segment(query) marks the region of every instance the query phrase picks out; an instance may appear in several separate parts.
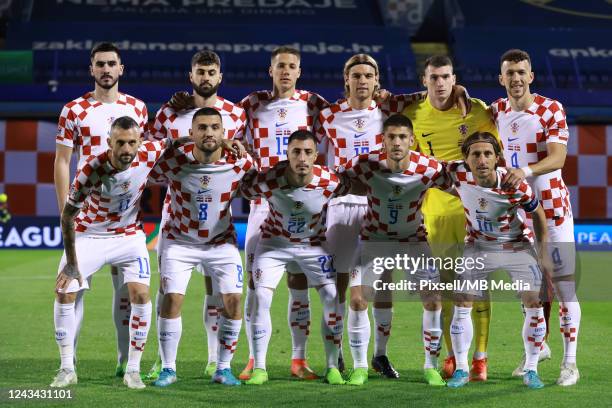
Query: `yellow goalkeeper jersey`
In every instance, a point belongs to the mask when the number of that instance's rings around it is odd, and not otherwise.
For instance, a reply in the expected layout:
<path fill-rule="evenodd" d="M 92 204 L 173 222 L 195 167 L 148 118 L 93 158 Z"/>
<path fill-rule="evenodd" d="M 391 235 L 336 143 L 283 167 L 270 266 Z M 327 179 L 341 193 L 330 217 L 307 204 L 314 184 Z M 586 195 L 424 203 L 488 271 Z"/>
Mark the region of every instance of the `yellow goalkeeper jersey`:
<path fill-rule="evenodd" d="M 485 103 L 477 98 L 471 98 L 472 108 L 466 119 L 462 118 L 461 111 L 457 106 L 443 112 L 434 108 L 428 97 L 424 100 L 411 103 L 402 113 L 412 121 L 414 130 L 415 142 L 413 148 L 438 159 L 446 161 L 462 159 L 461 144 L 466 137 L 477 131 L 492 133 L 499 140 L 497 130 Z M 433 188 L 427 191 L 422 208 L 423 214 L 433 216 L 453 215 L 464 214 L 463 207 L 459 198 Z"/>

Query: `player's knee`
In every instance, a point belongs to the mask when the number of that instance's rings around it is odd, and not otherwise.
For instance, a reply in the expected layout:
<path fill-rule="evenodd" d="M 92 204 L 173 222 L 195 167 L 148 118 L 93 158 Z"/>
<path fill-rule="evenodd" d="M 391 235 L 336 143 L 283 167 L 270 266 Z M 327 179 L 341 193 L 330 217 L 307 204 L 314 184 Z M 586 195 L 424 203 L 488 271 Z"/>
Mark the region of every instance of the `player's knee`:
<path fill-rule="evenodd" d="M 58 303 L 63 304 L 74 303 L 76 299 L 77 293 L 78 292 L 74 292 L 70 293 L 56 293 L 56 298 L 58 302 Z"/>
<path fill-rule="evenodd" d="M 247 272 L 248 276 L 247 282 L 248 280 L 248 285 L 249 289 L 253 290 L 254 292 L 255 288 L 254 283 L 252 276 L 252 275 L 249 271 L 248 274 Z"/>
<path fill-rule="evenodd" d="M 318 288 L 318 290 L 321 300 L 323 304 L 330 304 L 336 301 L 336 296 L 337 294 L 335 285 L 331 284 L 327 284 Z"/>
<path fill-rule="evenodd" d="M 269 288 L 259 286 L 259 287 L 255 288 L 255 295 L 256 305 L 257 309 L 263 310 L 267 309 L 268 311 L 271 307 L 273 292 L 273 290 Z"/>
<path fill-rule="evenodd" d="M 368 303 L 366 299 L 362 295 L 361 291 L 355 291 L 351 290 L 350 307 L 352 310 L 356 311 L 360 311 L 367 310 Z"/>
<path fill-rule="evenodd" d="M 289 288 L 301 290 L 308 289 L 308 284 L 307 279 L 305 274 L 301 273 L 299 274 L 287 273 L 287 283 Z"/>
<path fill-rule="evenodd" d="M 225 317 L 233 320 L 237 320 L 241 319 L 241 311 L 240 304 L 241 298 L 240 294 L 223 294 L 223 313 Z"/>
<path fill-rule="evenodd" d="M 161 310 L 161 317 L 166 318 L 178 318 L 181 314 L 181 309 L 184 295 L 177 293 L 168 293 L 164 295 Z"/>
<path fill-rule="evenodd" d="M 130 302 L 134 304 L 144 304 L 150 302 L 149 288 L 147 285 L 139 283 L 134 282 L 130 282 L 126 284 L 129 292 Z"/>

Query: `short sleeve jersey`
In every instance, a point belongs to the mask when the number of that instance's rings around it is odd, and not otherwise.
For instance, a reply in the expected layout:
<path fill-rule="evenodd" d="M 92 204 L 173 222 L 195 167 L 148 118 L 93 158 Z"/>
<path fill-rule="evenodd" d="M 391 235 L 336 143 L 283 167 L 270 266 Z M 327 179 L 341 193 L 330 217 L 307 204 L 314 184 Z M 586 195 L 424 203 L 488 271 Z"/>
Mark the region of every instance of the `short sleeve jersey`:
<path fill-rule="evenodd" d="M 89 92 L 84 95 L 70 102 L 63 107 L 59 118 L 56 139 L 57 144 L 73 148 L 78 153 L 78 168 L 81 168 L 88 156 L 103 153 L 108 149 L 107 141 L 110 136 L 111 125 L 115 119 L 124 116 L 128 116 L 135 120 L 140 127 L 142 139 L 146 137 L 147 131 L 148 115 L 146 105 L 140 100 L 130 95 L 119 93 L 118 101 L 111 103 L 105 103 L 95 100 L 93 92 Z"/>
<path fill-rule="evenodd" d="M 161 156 L 167 144 L 167 140 L 153 142 L 144 140 L 134 160 L 128 169 L 119 172 L 112 164 L 107 151 L 95 156 L 89 156 L 85 163 L 75 176 L 69 191 L 67 203 L 81 209 L 76 218 L 76 232 L 103 236 L 124 235 L 130 235 L 142 230 L 140 208 L 140 198 L 147 182 L 148 177 L 156 162 Z"/>
<path fill-rule="evenodd" d="M 232 157 L 224 156 L 214 163 L 202 164 L 193 156 L 194 144 L 190 142 L 184 145 L 167 150 L 152 171 L 151 177 L 157 180 L 167 179 L 169 186 L 168 193 L 171 199 L 168 209 L 168 217 L 163 228 L 163 238 L 193 244 L 207 244 L 236 243 L 236 234 L 231 218 L 230 204 L 232 199 L 238 194 L 240 182 L 247 172 L 255 170 L 254 163 L 250 156 L 236 160 Z"/>
<path fill-rule="evenodd" d="M 494 246 L 501 244 L 509 244 L 523 242 L 533 242 L 533 234 L 526 225 L 520 215 L 519 207 L 529 213 L 536 210 L 539 203 L 529 184 L 523 181 L 517 189 L 502 190 L 500 186 L 507 169 L 498 167 L 496 171 L 496 186 L 492 188 L 482 187 L 476 184 L 474 176 L 463 161 L 455 161 L 447 164 L 447 172 L 463 204 L 466 220 L 467 237 L 465 242 L 477 242 Z"/>
<path fill-rule="evenodd" d="M 261 225 L 261 238 L 276 238 L 288 243 L 307 244 L 318 247 L 325 239 L 327 206 L 330 200 L 335 197 L 347 194 L 351 187 L 337 175 L 329 171 L 326 167 L 315 165 L 313 169 L 314 176 L 310 183 L 302 187 L 291 186 L 288 182 L 286 174 L 289 162 L 283 161 L 271 168 L 264 170 L 251 180 L 243 184 L 242 193 L 248 199 L 264 198 L 268 201 L 270 208 L 267 218 Z"/>
<path fill-rule="evenodd" d="M 162 139 L 168 137 L 175 139 L 185 136 L 189 136 L 189 131 L 192 126 L 192 118 L 198 108 L 177 112 L 168 104 L 164 104 L 156 114 L 154 123 L 151 132 L 151 136 L 155 139 Z M 236 139 L 240 140 L 244 137 L 244 133 L 246 124 L 246 114 L 240 106 L 218 96 L 213 107 L 221 113 L 225 136 L 228 139 Z"/>
<path fill-rule="evenodd" d="M 491 133 L 497 137 L 497 130 L 485 103 L 479 99 L 471 98 L 472 108 L 470 113 L 463 119 L 460 108 L 454 107 L 445 111 L 440 111 L 432 106 L 428 96 L 426 99 L 410 104 L 403 112 L 413 123 L 416 146 L 423 153 L 434 157 L 439 160 L 449 161 L 462 159 L 461 146 L 465 138 L 477 131 Z M 423 214 L 434 216 L 457 215 L 462 214 L 463 208 L 458 198 L 437 189 L 433 189 L 427 192 L 423 205 Z"/>
<path fill-rule="evenodd" d="M 567 145 L 569 132 L 563 107 L 559 102 L 536 94 L 534 101 L 525 111 L 513 111 L 507 98 L 500 99 L 493 103 L 491 107 L 504 148 L 504 155 L 509 165 L 518 168 L 534 164 L 547 157 L 547 144 L 552 143 Z M 571 208 L 568 190 L 562 178 L 561 168 L 549 173 L 532 177 L 528 180 L 542 205 L 549 225 L 561 225 L 566 217 L 571 214 Z"/>
<path fill-rule="evenodd" d="M 252 150 L 259 168 L 265 170 L 286 159 L 286 151 L 289 137 L 294 131 L 303 129 L 312 131 L 314 123 L 321 110 L 328 106 L 327 101 L 318 94 L 297 89 L 291 97 L 282 99 L 273 97 L 272 93 L 268 91 L 261 91 L 252 93 L 243 99 L 240 104 L 246 112 L 247 118 L 247 140 Z"/>
<path fill-rule="evenodd" d="M 362 240 L 407 242 L 416 241 L 426 241 L 426 234 L 422 219 L 421 206 L 426 191 L 433 187 L 449 190 L 451 185 L 442 164 L 433 158 L 418 152 L 409 151 L 409 164 L 406 170 L 397 172 L 390 170 L 387 163 L 387 155 L 379 150 L 354 157 L 344 168 L 340 168 L 340 172 L 347 175 L 350 179 L 356 178 L 367 187 L 368 210 L 360 232 Z"/>

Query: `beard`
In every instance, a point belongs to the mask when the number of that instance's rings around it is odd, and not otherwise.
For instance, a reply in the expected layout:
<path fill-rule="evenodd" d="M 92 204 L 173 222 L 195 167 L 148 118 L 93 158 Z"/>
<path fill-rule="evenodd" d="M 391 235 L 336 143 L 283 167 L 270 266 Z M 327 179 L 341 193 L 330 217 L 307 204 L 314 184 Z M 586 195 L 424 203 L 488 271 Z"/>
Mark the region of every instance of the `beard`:
<path fill-rule="evenodd" d="M 123 155 L 119 155 L 119 162 L 123 165 L 128 165 L 132 163 L 136 156 L 136 154 L 121 154 Z"/>
<path fill-rule="evenodd" d="M 204 98 L 208 98 L 216 94 L 217 91 L 221 83 L 217 83 L 217 84 L 210 87 L 199 86 L 196 84 L 192 82 L 192 85 L 194 92 Z"/>
<path fill-rule="evenodd" d="M 207 154 L 211 154 L 218 150 L 220 148 L 221 144 L 217 141 L 216 140 L 212 142 L 208 141 L 202 141 L 197 147 L 203 152 Z"/>
<path fill-rule="evenodd" d="M 107 90 L 113 88 L 117 83 L 119 78 L 117 77 L 115 80 L 110 83 L 106 83 L 102 82 L 103 78 L 99 79 L 101 80 L 95 79 L 96 84 L 102 88 Z"/>

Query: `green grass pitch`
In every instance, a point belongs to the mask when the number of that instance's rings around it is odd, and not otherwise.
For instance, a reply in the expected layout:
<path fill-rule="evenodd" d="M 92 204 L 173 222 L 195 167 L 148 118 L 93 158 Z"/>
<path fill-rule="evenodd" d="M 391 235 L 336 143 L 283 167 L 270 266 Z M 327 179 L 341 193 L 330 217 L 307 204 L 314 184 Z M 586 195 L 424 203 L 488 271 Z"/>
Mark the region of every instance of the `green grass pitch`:
<path fill-rule="evenodd" d="M 372 373 L 365 387 L 330 386 L 317 382 L 302 382 L 290 379 L 289 372 L 291 342 L 287 325 L 287 291 L 284 282 L 278 287 L 272 307 L 273 334 L 268 355 L 270 382 L 262 387 L 244 386 L 230 389 L 211 384 L 202 375 L 206 360 L 206 343 L 202 322 L 203 280 L 199 275 L 193 274 L 183 310 L 183 332 L 177 360 L 178 383 L 164 389 L 149 387 L 142 391 L 128 390 L 114 374 L 116 353 L 111 311 L 111 282 L 107 268 L 95 275 L 91 291 L 85 296 L 85 319 L 78 350 L 79 384 L 73 388 L 73 401 L 8 401 L 8 389 L 46 389 L 59 365 L 59 358 L 53 330 L 53 289 L 60 251 L 21 251 L 1 250 L 0 255 L 0 281 L 2 290 L 0 344 L 0 405 L 47 406 L 119 406 L 176 407 L 199 405 L 222 407 L 292 405 L 299 406 L 343 406 L 351 404 L 367 407 L 390 406 L 438 407 L 449 406 L 502 407 L 536 406 L 541 407 L 587 407 L 610 406 L 610 340 L 612 336 L 612 301 L 583 302 L 578 362 L 582 378 L 577 386 L 566 388 L 555 386 L 562 350 L 555 308 L 551 320 L 551 344 L 553 359 L 540 364 L 540 373 L 547 386 L 543 390 L 528 391 L 519 379 L 510 376 L 522 353 L 521 333 L 522 317 L 518 303 L 494 303 L 489 352 L 489 382 L 469 385 L 463 389 L 431 388 L 421 382 L 423 355 L 420 333 L 421 305 L 413 302 L 396 304 L 388 355 L 402 376 L 399 380 L 385 380 Z M 307 354 L 312 368 L 319 373 L 323 372 L 324 357 L 319 326 L 320 307 L 317 294 L 312 292 L 312 327 Z M 609 270 L 612 253 L 581 253 L 582 274 L 602 275 Z M 242 332 L 232 368 L 237 375 L 246 362 L 248 351 L 246 340 Z M 142 368 L 148 371 L 157 350 L 155 329 L 150 331 Z M 158 274 L 155 266 L 152 277 L 152 294 L 158 287 Z M 348 367 L 352 365 L 346 334 L 344 347 Z"/>

